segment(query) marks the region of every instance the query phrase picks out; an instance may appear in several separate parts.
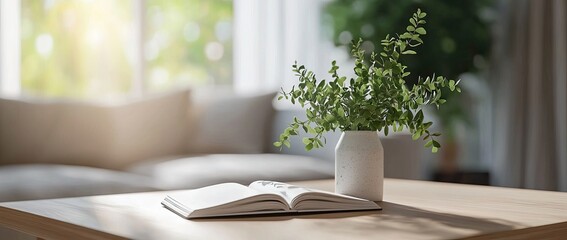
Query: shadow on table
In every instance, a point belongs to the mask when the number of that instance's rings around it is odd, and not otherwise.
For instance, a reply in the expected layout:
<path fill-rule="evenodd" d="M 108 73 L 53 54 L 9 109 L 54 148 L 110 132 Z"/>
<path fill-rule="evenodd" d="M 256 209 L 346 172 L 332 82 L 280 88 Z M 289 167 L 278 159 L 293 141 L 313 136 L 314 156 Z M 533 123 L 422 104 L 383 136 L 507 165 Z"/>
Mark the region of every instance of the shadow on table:
<path fill-rule="evenodd" d="M 494 219 L 478 218 L 460 215 L 431 211 L 390 202 L 379 202 L 383 210 L 318 213 L 278 214 L 232 217 L 208 218 L 196 219 L 190 220 L 195 222 L 234 221 L 283 221 L 295 219 L 320 219 L 317 224 L 322 226 L 327 225 L 336 225 L 336 222 L 323 220 L 336 219 L 349 219 L 349 224 L 344 224 L 339 231 L 362 231 L 379 228 L 394 230 L 422 232 L 441 231 L 453 231 L 468 230 L 476 232 L 497 232 L 515 229 L 523 225 L 517 223 L 499 219 Z"/>
<path fill-rule="evenodd" d="M 381 205 L 384 210 L 380 214 L 371 216 L 372 221 L 379 222 L 384 222 L 382 221 L 399 223 L 399 225 L 409 225 L 414 226 L 410 229 L 416 229 L 424 232 L 434 228 L 445 228 L 471 230 L 481 232 L 493 232 L 511 230 L 522 226 L 521 224 L 501 219 L 494 219 L 480 218 L 454 214 L 432 211 L 422 209 L 404 205 L 388 202 L 382 202 Z M 397 226 L 396 224 L 392 224 L 390 225 Z"/>

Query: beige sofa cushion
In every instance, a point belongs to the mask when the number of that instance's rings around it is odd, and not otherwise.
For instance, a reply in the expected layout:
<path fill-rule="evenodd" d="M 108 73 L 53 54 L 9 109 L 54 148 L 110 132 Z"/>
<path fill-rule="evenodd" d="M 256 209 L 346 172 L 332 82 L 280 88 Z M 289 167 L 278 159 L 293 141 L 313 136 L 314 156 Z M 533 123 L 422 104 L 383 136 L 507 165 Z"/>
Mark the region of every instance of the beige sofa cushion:
<path fill-rule="evenodd" d="M 163 161 L 156 161 L 141 163 L 129 169 L 129 172 L 147 176 L 155 180 L 155 183 L 163 189 L 185 189 L 203 187 L 209 185 L 227 182 L 235 182 L 243 184 L 248 184 L 257 180 L 292 181 L 298 181 L 318 179 L 326 179 L 333 178 L 334 174 L 334 162 L 319 159 L 305 156 L 278 154 L 205 154 Z"/>
<path fill-rule="evenodd" d="M 51 198 L 76 197 L 80 196 L 123 193 L 161 190 L 154 185 L 153 179 L 147 177 L 129 173 L 104 169 L 80 166 L 72 166 L 49 164 L 27 164 L 23 165 L 17 165 L 0 167 L 0 202 L 42 199 Z"/>
<path fill-rule="evenodd" d="M 182 154 L 185 149 L 188 97 L 188 91 L 183 91 L 165 95 L 113 105 L 83 103 L 66 101 L 18 100 L 0 99 L 0 164 L 43 163 L 52 163 L 91 166 L 114 169 L 124 168 L 135 162 L 161 156 Z"/>
<path fill-rule="evenodd" d="M 123 168 L 140 161 L 170 156 L 184 155 L 186 152 L 188 122 L 189 96 L 188 91 L 183 91 L 134 102 L 111 108 L 111 121 L 113 124 L 113 146 L 111 158 L 115 164 L 113 168 Z"/>
<path fill-rule="evenodd" d="M 0 164 L 39 163 L 58 163 L 84 165 L 100 164 L 101 160 L 107 160 L 109 149 L 112 149 L 112 141 L 109 131 L 113 127 L 108 110 L 104 106 L 67 102 L 27 101 L 0 99 Z"/>
<path fill-rule="evenodd" d="M 268 93 L 252 95 L 242 95 L 234 94 L 231 90 L 215 88 L 216 89 L 200 89 L 193 92 L 192 99 L 190 129 L 188 144 L 188 151 L 193 154 L 200 153 L 259 153 L 266 152 L 270 144 L 270 137 L 272 120 L 274 113 L 272 102 L 276 93 L 272 92 Z"/>

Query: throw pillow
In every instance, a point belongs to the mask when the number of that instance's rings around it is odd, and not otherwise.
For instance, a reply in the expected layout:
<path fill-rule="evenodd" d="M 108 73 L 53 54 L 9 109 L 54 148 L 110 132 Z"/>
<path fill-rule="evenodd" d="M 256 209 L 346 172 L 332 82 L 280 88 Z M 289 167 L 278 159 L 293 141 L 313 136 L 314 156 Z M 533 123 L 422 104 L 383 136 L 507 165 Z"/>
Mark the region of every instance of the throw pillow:
<path fill-rule="evenodd" d="M 113 169 L 123 169 L 136 162 L 162 156 L 183 154 L 185 150 L 187 113 L 188 105 L 188 90 L 174 93 L 113 105 L 68 101 L 21 100 L 0 99 L 0 164 L 46 163 L 90 166 Z"/>
<path fill-rule="evenodd" d="M 183 91 L 132 102 L 113 107 L 111 112 L 113 127 L 113 148 L 111 154 L 111 158 L 116 163 L 115 168 L 123 168 L 139 161 L 159 158 L 176 155 L 181 155 L 185 154 L 186 150 L 189 97 L 188 91 Z"/>
<path fill-rule="evenodd" d="M 274 113 L 272 102 L 276 93 L 273 92 L 253 95 L 239 95 L 227 90 L 226 89 L 200 89 L 195 91 L 192 99 L 190 128 L 188 147 L 189 153 L 259 153 L 266 152 L 270 143 L 270 134 L 272 120 Z"/>

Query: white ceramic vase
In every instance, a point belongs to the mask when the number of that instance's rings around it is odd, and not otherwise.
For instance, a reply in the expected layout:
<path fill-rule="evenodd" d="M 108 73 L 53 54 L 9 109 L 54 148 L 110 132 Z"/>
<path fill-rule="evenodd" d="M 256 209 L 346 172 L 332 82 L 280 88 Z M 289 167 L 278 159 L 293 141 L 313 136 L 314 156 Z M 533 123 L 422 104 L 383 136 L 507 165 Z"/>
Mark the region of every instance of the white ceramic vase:
<path fill-rule="evenodd" d="M 383 148 L 377 131 L 345 131 L 342 134 L 335 148 L 335 193 L 343 194 L 375 201 L 382 201 L 383 197 L 384 154 Z"/>

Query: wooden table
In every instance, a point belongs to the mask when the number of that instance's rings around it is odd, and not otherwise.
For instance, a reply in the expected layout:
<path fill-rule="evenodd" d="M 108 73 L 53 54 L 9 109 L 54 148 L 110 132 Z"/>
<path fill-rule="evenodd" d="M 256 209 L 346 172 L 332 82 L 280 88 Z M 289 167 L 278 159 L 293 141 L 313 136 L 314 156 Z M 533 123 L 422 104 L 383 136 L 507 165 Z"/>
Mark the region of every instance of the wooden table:
<path fill-rule="evenodd" d="M 385 201 L 381 203 L 382 211 L 318 214 L 294 216 L 278 216 L 212 219 L 204 220 L 186 220 L 163 208 L 160 204 L 167 192 L 156 192 L 45 200 L 0 203 L 0 225 L 41 238 L 50 239 L 122 239 L 126 238 L 143 239 L 436 239 L 459 238 L 486 239 L 508 237 L 517 237 L 521 239 L 567 238 L 567 193 L 453 184 L 405 180 L 385 179 Z M 334 183 L 330 180 L 298 183 L 313 188 L 332 190 Z"/>

